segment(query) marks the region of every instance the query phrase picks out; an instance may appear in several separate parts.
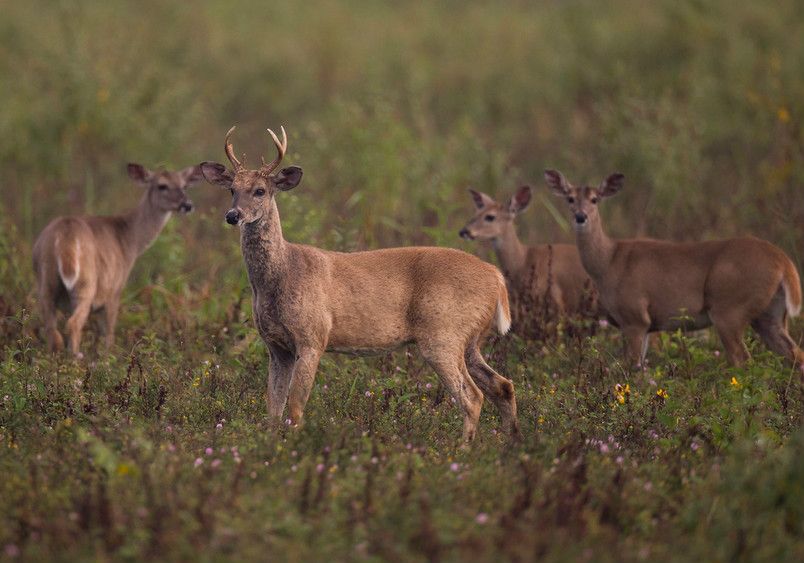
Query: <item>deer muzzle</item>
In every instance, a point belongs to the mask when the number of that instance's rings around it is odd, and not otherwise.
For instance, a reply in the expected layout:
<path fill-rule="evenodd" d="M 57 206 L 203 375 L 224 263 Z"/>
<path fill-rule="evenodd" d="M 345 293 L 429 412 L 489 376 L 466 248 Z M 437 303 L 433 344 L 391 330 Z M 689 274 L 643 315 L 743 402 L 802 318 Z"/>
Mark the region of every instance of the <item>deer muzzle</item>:
<path fill-rule="evenodd" d="M 178 211 L 185 214 L 191 212 L 193 209 L 193 205 L 192 201 L 188 200 L 182 201 L 178 208 Z"/>
<path fill-rule="evenodd" d="M 474 238 L 470 232 L 465 226 L 464 228 L 459 231 L 459 236 L 464 239 L 467 240 L 471 240 Z"/>
<path fill-rule="evenodd" d="M 226 213 L 225 218 L 226 222 L 231 225 L 237 225 L 242 217 L 241 212 L 237 209 L 233 208 Z"/>

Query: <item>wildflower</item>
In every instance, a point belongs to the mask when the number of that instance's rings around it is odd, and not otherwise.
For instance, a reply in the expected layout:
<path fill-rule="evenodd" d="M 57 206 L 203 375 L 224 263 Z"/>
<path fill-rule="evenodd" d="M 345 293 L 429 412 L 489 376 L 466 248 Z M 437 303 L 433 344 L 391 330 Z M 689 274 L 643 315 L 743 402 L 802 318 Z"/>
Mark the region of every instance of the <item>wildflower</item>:
<path fill-rule="evenodd" d="M 428 382 L 425 386 L 425 388 L 429 390 L 430 389 L 432 388 L 432 384 Z"/>
<path fill-rule="evenodd" d="M 669 395 L 667 391 L 662 388 L 659 388 L 656 393 L 657 396 L 663 399 L 667 399 Z"/>
<path fill-rule="evenodd" d="M 617 457 L 615 460 L 615 461 L 618 465 L 622 465 L 624 460 L 624 457 L 622 456 L 617 456 Z"/>
<path fill-rule="evenodd" d="M 216 468 L 221 465 L 222 461 L 218 458 L 217 458 L 213 460 L 212 460 L 211 464 L 210 464 L 212 468 Z"/>
<path fill-rule="evenodd" d="M 198 457 L 195 461 L 194 463 L 194 467 L 198 467 L 202 465 L 204 462 L 202 458 Z"/>
<path fill-rule="evenodd" d="M 488 522 L 489 518 L 488 514 L 483 512 L 476 514 L 475 520 L 478 525 L 484 525 Z"/>
<path fill-rule="evenodd" d="M 733 376 L 731 379 L 730 384 L 732 386 L 736 389 L 740 389 L 742 386 L 742 384 L 738 381 L 736 377 Z"/>
<path fill-rule="evenodd" d="M 715 350 L 714 353 L 713 353 L 716 358 L 720 356 L 720 352 L 719 350 Z"/>
<path fill-rule="evenodd" d="M 176 446 L 172 443 L 168 443 L 167 446 L 167 450 L 170 452 L 175 452 L 176 450 Z"/>
<path fill-rule="evenodd" d="M 378 463 L 379 459 L 375 456 L 374 455 L 371 459 L 371 463 L 374 465 L 376 465 Z"/>
<path fill-rule="evenodd" d="M 605 328 L 609 326 L 609 324 L 608 320 L 604 319 L 600 319 L 602 320 L 599 320 L 599 325 L 601 328 Z"/>
<path fill-rule="evenodd" d="M 544 423 L 544 418 L 543 416 L 539 416 L 536 423 L 540 425 Z"/>
<path fill-rule="evenodd" d="M 256 479 L 257 475 L 256 471 L 252 471 L 250 474 L 250 478 L 252 479 Z"/>
<path fill-rule="evenodd" d="M 207 447 L 205 450 L 205 454 L 208 456 L 210 456 L 212 455 L 214 451 L 212 447 Z"/>
<path fill-rule="evenodd" d="M 371 391 L 367 390 L 366 392 L 365 390 L 365 396 L 367 397 L 371 397 L 373 393 Z"/>
<path fill-rule="evenodd" d="M 223 424 L 219 422 L 219 423 L 216 424 L 216 429 L 219 430 L 223 428 Z"/>
<path fill-rule="evenodd" d="M 603 443 L 599 446 L 600 453 L 605 454 L 607 454 L 609 451 L 609 447 L 607 444 Z"/>
<path fill-rule="evenodd" d="M 290 469 L 291 469 L 292 472 L 296 472 L 298 468 L 296 464 L 292 465 Z"/>
<path fill-rule="evenodd" d="M 780 107 L 777 112 L 777 117 L 780 122 L 785 123 L 789 122 L 790 120 L 790 114 L 788 110 L 784 107 Z"/>
<path fill-rule="evenodd" d="M 700 445 L 697 441 L 693 440 L 690 445 L 690 447 L 692 451 L 696 451 L 699 449 Z"/>
<path fill-rule="evenodd" d="M 454 462 L 450 465 L 450 469 L 452 472 L 456 472 L 459 471 L 460 467 L 460 466 L 458 463 Z"/>
<path fill-rule="evenodd" d="M 619 383 L 615 385 L 615 398 L 620 404 L 624 404 L 630 397 L 630 384 L 625 384 L 624 386 Z"/>
<path fill-rule="evenodd" d="M 320 474 L 324 472 L 325 468 L 325 466 L 323 463 L 319 463 L 316 467 L 316 472 Z"/>

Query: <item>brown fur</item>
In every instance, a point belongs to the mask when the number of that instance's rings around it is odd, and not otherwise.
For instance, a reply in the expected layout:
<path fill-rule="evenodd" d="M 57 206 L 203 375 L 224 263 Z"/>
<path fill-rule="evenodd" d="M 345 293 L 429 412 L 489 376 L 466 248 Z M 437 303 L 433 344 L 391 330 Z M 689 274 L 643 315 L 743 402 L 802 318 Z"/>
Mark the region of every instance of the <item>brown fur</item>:
<path fill-rule="evenodd" d="M 644 359 L 646 335 L 650 331 L 694 330 L 714 325 L 725 347 L 728 359 L 734 364 L 740 364 L 750 357 L 743 341 L 743 333 L 750 323 L 770 349 L 799 365 L 804 373 L 804 355 L 786 331 L 787 317 L 797 315 L 801 305 L 801 289 L 798 275 L 792 262 L 781 249 L 766 241 L 750 237 L 714 241 L 683 243 L 647 239 L 615 240 L 605 235 L 597 205 L 601 199 L 615 194 L 622 188 L 623 176 L 619 174 L 610 175 L 599 187 L 573 187 L 558 171 L 546 171 L 545 178 L 553 192 L 567 201 L 573 217 L 581 259 L 585 268 L 597 285 L 602 304 L 621 328 L 629 359 L 640 364 Z"/>
<path fill-rule="evenodd" d="M 599 317 L 595 287 L 584 269 L 576 246 L 569 244 L 544 244 L 525 246 L 518 237 L 514 223 L 516 216 L 526 208 L 531 198 L 531 188 L 523 185 L 507 203 L 502 205 L 486 194 L 470 189 L 476 208 L 476 214 L 459 233 L 464 238 L 482 241 L 491 241 L 499 263 L 508 281 L 510 289 L 518 295 L 522 303 L 539 303 L 547 298 L 551 301 L 558 316 L 582 316 Z"/>
<path fill-rule="evenodd" d="M 287 167 L 272 175 L 256 170 L 244 170 L 234 160 L 235 170 L 228 170 L 221 164 L 205 162 L 201 166 L 207 180 L 232 190 L 234 207 L 227 213 L 227 222 L 240 225 L 242 250 L 253 292 L 254 321 L 270 352 L 267 402 L 269 417 L 280 419 L 287 403 L 292 424 L 300 424 L 321 356 L 325 351 L 359 354 L 382 353 L 410 343 L 415 343 L 464 412 L 464 440 L 474 438 L 484 395 L 500 410 L 504 426 L 513 434 L 518 433 L 513 385 L 487 365 L 478 351 L 482 336 L 494 324 L 504 333 L 510 320 L 506 288 L 501 274 L 495 267 L 455 249 L 410 247 L 350 253 L 333 252 L 284 241 L 275 196 L 279 190 L 293 189 L 301 179 L 301 168 Z"/>
<path fill-rule="evenodd" d="M 90 216 L 72 217 L 60 217 L 50 222 L 38 237 L 33 249 L 33 264 L 36 277 L 40 308 L 50 349 L 56 352 L 64 347 L 64 340 L 57 327 L 57 309 L 69 314 L 66 326 L 71 353 L 80 357 L 81 332 L 91 312 L 102 312 L 104 317 L 105 344 L 108 349 L 113 344 L 115 327 L 121 294 L 136 259 L 158 235 L 173 211 L 186 211 L 192 207 L 186 193 L 187 186 L 201 180 L 201 174 L 196 166 L 177 172 L 151 172 L 139 165 L 129 164 L 129 176 L 148 188 L 138 206 L 123 215 L 107 217 Z"/>

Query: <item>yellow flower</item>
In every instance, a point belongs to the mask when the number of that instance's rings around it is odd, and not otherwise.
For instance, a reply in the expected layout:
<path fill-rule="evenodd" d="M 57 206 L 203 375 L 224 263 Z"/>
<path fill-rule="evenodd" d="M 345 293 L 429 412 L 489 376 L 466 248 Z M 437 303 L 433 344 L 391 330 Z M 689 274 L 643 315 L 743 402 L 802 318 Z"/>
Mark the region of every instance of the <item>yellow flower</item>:
<path fill-rule="evenodd" d="M 740 389 L 742 386 L 742 384 L 738 381 L 736 377 L 733 376 L 731 379 L 730 384 L 732 386 L 736 388 L 736 389 Z"/>
<path fill-rule="evenodd" d="M 667 391 L 662 388 L 659 388 L 656 393 L 657 396 L 662 398 L 663 399 L 667 399 L 669 395 Z"/>
<path fill-rule="evenodd" d="M 777 112 L 777 116 L 778 120 L 782 123 L 786 123 L 790 121 L 790 114 L 788 110 L 784 107 L 780 107 Z"/>
<path fill-rule="evenodd" d="M 539 416 L 537 420 L 537 423 L 540 425 L 544 423 L 544 418 L 543 416 Z"/>

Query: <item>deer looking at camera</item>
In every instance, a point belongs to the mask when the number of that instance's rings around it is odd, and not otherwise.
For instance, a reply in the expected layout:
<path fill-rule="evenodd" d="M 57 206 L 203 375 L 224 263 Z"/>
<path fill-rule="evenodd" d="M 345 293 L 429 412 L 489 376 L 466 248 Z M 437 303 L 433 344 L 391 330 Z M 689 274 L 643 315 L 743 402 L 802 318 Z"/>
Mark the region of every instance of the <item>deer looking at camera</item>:
<path fill-rule="evenodd" d="M 782 250 L 766 241 L 750 237 L 701 242 L 683 243 L 647 239 L 617 240 L 609 238 L 604 232 L 597 204 L 603 199 L 615 195 L 623 186 L 624 175 L 614 173 L 596 187 L 574 187 L 556 170 L 546 170 L 545 177 L 547 184 L 556 195 L 565 199 L 570 210 L 583 265 L 598 287 L 602 304 L 621 329 L 629 360 L 639 364 L 644 361 L 647 333 L 651 331 L 695 330 L 714 325 L 732 364 L 740 365 L 750 356 L 743 342 L 743 334 L 749 324 L 755 329 L 768 348 L 797 365 L 804 372 L 804 354 L 787 333 L 787 319 L 800 313 L 802 301 L 800 279 L 795 266 Z"/>
<path fill-rule="evenodd" d="M 300 424 L 321 356 L 326 351 L 359 354 L 382 353 L 414 342 L 463 411 L 463 439 L 468 442 L 474 437 L 484 396 L 496 404 L 507 432 L 518 434 L 513 384 L 486 364 L 478 347 L 485 332 L 493 326 L 503 335 L 510 326 L 508 298 L 503 277 L 496 268 L 473 256 L 453 249 L 412 247 L 349 253 L 333 252 L 284 240 L 275 195 L 298 186 L 303 170 L 295 165 L 276 171 L 287 150 L 287 138 L 282 128 L 282 141 L 268 129 L 279 155 L 255 171 L 247 169 L 235 156 L 230 140 L 234 127 L 226 135 L 224 147 L 233 169 L 211 161 L 200 164 L 206 180 L 230 190 L 234 199 L 225 221 L 240 228 L 242 251 L 253 292 L 253 314 L 258 331 L 269 349 L 267 408 L 271 418 L 280 420 L 287 402 L 291 424 Z"/>
<path fill-rule="evenodd" d="M 128 164 L 128 176 L 146 189 L 138 206 L 122 215 L 105 217 L 94 216 L 60 217 L 50 222 L 36 240 L 33 251 L 33 264 L 36 277 L 39 301 L 48 345 L 53 352 L 64 348 L 64 340 L 57 327 L 57 309 L 69 314 L 66 324 L 70 351 L 77 357 L 81 358 L 80 343 L 82 330 L 91 312 L 101 312 L 104 317 L 102 326 L 107 351 L 114 342 L 114 332 L 122 292 L 135 261 L 159 234 L 173 212 L 188 213 L 192 208 L 192 202 L 187 198 L 186 187 L 203 180 L 200 170 L 196 165 L 177 172 L 165 171 L 151 171 L 139 164 Z"/>
<path fill-rule="evenodd" d="M 513 293 L 523 303 L 544 303 L 560 317 L 569 316 L 597 317 L 596 290 L 581 262 L 577 247 L 571 244 L 543 244 L 526 247 L 518 238 L 514 222 L 518 214 L 524 210 L 531 201 L 532 193 L 530 186 L 521 186 L 506 204 L 499 203 L 485 193 L 469 189 L 477 211 L 474 216 L 459 233 L 462 238 L 470 240 L 491 241 L 499 263 Z"/>

